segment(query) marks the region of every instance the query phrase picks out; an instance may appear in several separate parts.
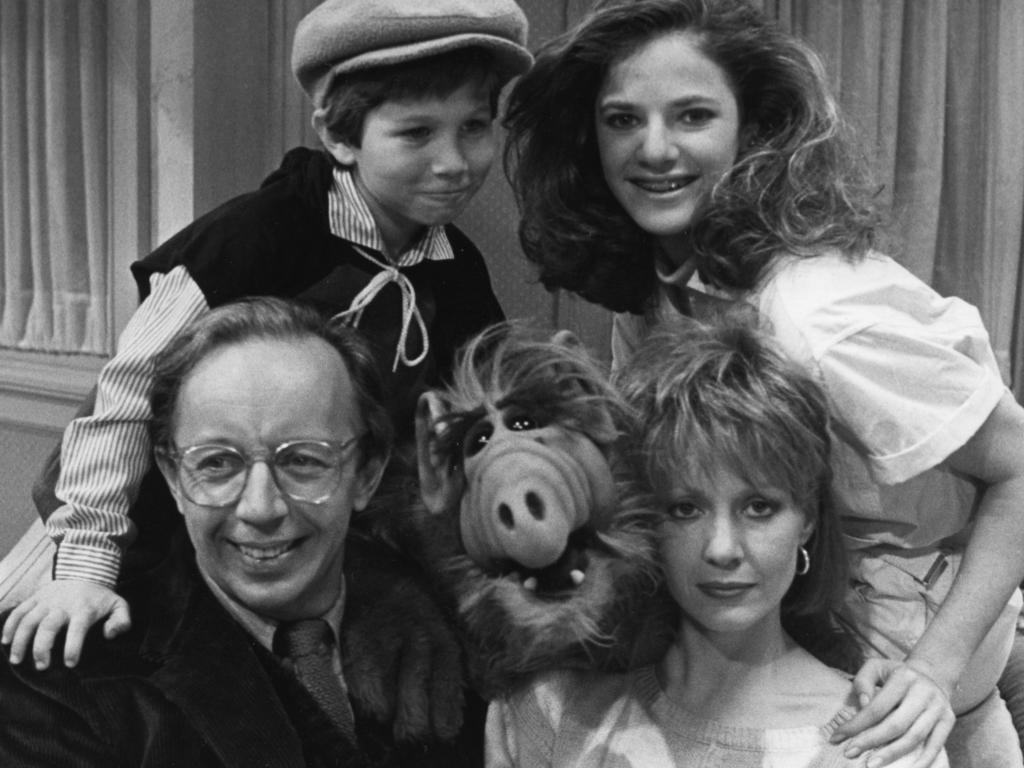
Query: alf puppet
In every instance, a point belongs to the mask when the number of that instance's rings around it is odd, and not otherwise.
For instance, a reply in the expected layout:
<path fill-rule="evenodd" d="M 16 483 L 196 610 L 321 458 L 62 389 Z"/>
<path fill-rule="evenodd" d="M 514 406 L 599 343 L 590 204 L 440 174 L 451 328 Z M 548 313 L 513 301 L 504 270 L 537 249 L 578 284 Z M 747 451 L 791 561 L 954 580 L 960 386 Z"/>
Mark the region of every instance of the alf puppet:
<path fill-rule="evenodd" d="M 651 510 L 643 495 L 632 490 L 616 446 L 628 418 L 627 410 L 601 369 L 569 333 L 541 340 L 524 327 L 506 324 L 493 327 L 472 340 L 461 353 L 450 387 L 422 395 L 417 414 L 418 503 L 398 504 L 403 520 L 396 524 L 394 498 L 389 499 L 389 527 L 400 526 L 403 549 L 416 555 L 439 581 L 440 592 L 449 598 L 463 630 L 471 682 L 485 698 L 496 694 L 534 671 L 571 666 L 622 668 L 654 656 L 671 623 L 657 618 Z"/>

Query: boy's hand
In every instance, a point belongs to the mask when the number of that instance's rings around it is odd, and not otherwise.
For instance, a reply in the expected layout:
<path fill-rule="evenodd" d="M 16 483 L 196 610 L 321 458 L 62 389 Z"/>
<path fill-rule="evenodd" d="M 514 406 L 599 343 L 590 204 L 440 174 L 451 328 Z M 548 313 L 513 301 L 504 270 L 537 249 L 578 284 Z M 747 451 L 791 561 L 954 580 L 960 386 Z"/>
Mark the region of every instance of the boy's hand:
<path fill-rule="evenodd" d="M 80 580 L 58 580 L 45 585 L 32 596 L 21 603 L 11 612 L 3 626 L 0 642 L 11 646 L 9 659 L 12 664 L 20 663 L 31 643 L 35 667 L 40 670 L 48 668 L 54 641 L 62 629 L 67 628 L 64 646 L 64 664 L 70 668 L 77 664 L 87 632 L 99 620 L 106 618 L 103 628 L 104 637 L 110 639 L 128 630 L 131 625 L 127 602 L 110 588 L 91 582 Z"/>
<path fill-rule="evenodd" d="M 854 691 L 862 705 L 857 715 L 837 729 L 831 739 L 834 743 L 851 738 L 843 753 L 851 759 L 872 748 L 883 747 L 873 754 L 868 763 L 869 768 L 885 765 L 916 750 L 921 750 L 913 764 L 914 768 L 930 766 L 938 756 L 955 721 L 948 692 L 939 685 L 925 664 L 919 660 L 899 662 L 881 659 L 869 659 L 854 678 Z"/>

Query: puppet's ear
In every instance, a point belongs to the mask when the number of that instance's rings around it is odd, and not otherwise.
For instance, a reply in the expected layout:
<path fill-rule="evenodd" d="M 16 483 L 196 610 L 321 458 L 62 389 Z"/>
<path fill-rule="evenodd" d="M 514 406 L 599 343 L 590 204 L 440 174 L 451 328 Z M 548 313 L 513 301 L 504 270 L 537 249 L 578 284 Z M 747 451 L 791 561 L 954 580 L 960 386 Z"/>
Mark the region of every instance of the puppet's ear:
<path fill-rule="evenodd" d="M 435 392 L 427 391 L 420 396 L 416 412 L 416 439 L 418 472 L 421 498 L 430 514 L 438 514 L 457 506 L 463 491 L 462 471 L 439 448 L 439 439 L 446 428 L 441 418 L 446 414 L 445 404 Z"/>

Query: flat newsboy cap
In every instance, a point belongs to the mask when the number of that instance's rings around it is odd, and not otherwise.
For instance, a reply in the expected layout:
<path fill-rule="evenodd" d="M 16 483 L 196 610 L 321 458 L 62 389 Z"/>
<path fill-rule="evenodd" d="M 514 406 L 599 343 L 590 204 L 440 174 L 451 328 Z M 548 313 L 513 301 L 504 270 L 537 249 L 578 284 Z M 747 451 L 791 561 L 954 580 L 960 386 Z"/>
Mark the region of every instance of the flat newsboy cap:
<path fill-rule="evenodd" d="M 514 0 L 327 0 L 315 8 L 300 21 L 294 36 L 291 65 L 295 76 L 315 107 L 321 107 L 331 84 L 338 75 L 372 67 L 405 62 L 471 46 L 483 47 L 493 53 L 499 71 L 506 80 L 528 70 L 533 59 L 526 47 L 527 19 Z"/>

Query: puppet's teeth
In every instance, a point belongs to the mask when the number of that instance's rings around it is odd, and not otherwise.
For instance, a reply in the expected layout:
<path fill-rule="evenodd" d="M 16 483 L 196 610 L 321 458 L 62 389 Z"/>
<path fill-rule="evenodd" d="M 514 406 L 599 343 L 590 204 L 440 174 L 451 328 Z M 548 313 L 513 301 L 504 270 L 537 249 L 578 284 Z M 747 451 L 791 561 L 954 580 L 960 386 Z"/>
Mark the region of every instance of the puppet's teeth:
<path fill-rule="evenodd" d="M 585 579 L 585 575 L 584 572 L 578 569 L 574 569 L 570 571 L 570 577 L 574 585 L 577 586 L 581 585 Z"/>
<path fill-rule="evenodd" d="M 527 578 L 523 581 L 523 587 L 527 590 L 532 592 L 536 591 L 538 583 L 537 578 L 532 576 Z"/>

